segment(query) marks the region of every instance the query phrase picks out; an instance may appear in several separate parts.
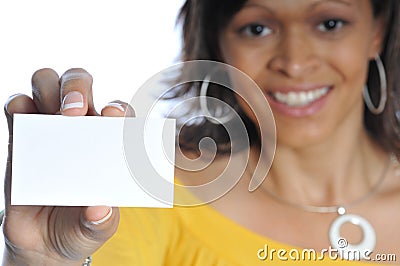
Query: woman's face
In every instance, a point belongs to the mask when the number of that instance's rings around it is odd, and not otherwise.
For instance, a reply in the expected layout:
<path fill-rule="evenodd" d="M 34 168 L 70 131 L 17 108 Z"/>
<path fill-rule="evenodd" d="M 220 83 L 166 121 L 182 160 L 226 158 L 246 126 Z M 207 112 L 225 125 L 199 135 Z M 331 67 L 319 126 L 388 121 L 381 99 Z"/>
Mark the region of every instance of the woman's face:
<path fill-rule="evenodd" d="M 279 143 L 297 147 L 318 143 L 334 136 L 335 132 L 345 132 L 349 129 L 358 130 L 362 128 L 363 118 L 363 105 L 362 90 L 367 78 L 368 64 L 380 50 L 382 30 L 381 23 L 374 19 L 370 0 L 249 0 L 239 12 L 235 14 L 221 35 L 220 45 L 224 61 L 238 68 L 250 76 L 259 86 L 267 98 L 275 117 Z M 254 118 L 247 109 L 250 118 Z"/>

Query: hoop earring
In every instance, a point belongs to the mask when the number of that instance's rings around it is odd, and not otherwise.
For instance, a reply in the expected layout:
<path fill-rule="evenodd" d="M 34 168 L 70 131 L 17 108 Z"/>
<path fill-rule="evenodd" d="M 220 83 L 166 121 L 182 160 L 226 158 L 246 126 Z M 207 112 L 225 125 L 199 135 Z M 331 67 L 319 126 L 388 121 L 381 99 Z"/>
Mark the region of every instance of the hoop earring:
<path fill-rule="evenodd" d="M 382 113 L 385 108 L 385 107 L 387 100 L 387 82 L 385 69 L 382 61 L 378 53 L 377 55 L 376 53 L 375 60 L 378 70 L 380 81 L 380 99 L 378 107 L 375 107 L 373 103 L 369 94 L 368 87 L 367 85 L 364 86 L 363 93 L 364 100 L 370 112 L 376 115 L 378 115 Z"/>
<path fill-rule="evenodd" d="M 207 92 L 209 87 L 211 76 L 209 73 L 204 79 L 201 86 L 200 91 L 200 108 L 202 112 L 205 116 L 207 120 L 214 124 L 224 124 L 232 120 L 235 114 L 233 112 L 229 112 L 227 115 L 220 117 L 215 117 L 215 115 L 212 115 L 208 108 L 207 101 Z M 223 111 L 221 111 L 222 115 Z"/>

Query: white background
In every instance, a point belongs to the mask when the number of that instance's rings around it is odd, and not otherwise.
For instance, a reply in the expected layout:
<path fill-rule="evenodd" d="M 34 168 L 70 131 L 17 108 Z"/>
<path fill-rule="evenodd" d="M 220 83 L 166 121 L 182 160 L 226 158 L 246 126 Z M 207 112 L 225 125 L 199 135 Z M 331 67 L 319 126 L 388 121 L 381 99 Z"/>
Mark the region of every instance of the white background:
<path fill-rule="evenodd" d="M 147 0 L 143 1 L 123 0 L 106 1 L 102 0 L 0 0 L 0 104 L 4 104 L 9 96 L 16 93 L 31 95 L 30 79 L 33 72 L 38 69 L 48 67 L 55 69 L 59 75 L 71 67 L 84 67 L 94 76 L 93 88 L 95 105 L 98 110 L 108 102 L 117 99 L 129 102 L 137 88 L 152 75 L 176 62 L 179 53 L 180 33 L 175 27 L 175 19 L 183 0 Z M 0 173 L 4 175 L 7 152 L 8 134 L 5 116 L 0 114 Z M 2 181 L 0 184 L 0 206 L 4 205 Z"/>

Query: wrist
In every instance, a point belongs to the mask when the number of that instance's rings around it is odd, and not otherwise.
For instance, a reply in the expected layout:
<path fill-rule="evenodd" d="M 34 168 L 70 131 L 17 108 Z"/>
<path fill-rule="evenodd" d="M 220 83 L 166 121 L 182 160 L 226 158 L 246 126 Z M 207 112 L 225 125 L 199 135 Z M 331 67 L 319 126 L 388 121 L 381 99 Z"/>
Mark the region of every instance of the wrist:
<path fill-rule="evenodd" d="M 30 265 L 34 266 L 37 265 L 44 266 L 49 265 L 53 265 L 62 266 L 60 265 L 69 266 L 91 266 L 91 262 L 92 260 L 90 256 L 80 261 L 62 260 L 58 259 L 58 260 L 50 258 L 36 252 L 25 251 L 25 254 L 22 255 L 23 252 L 16 252 L 17 249 L 7 242 L 1 233 L 0 239 L 3 243 L 3 260 L 1 265 L 6 266 L 12 266 L 16 265 L 19 266 Z M 0 233 L 3 232 L 3 227 L 4 209 L 0 213 Z"/>
<path fill-rule="evenodd" d="M 23 266 L 27 265 L 32 266 L 51 266 L 55 265 L 60 266 L 83 266 L 85 261 L 84 259 L 80 261 L 72 261 L 56 259 L 44 256 L 40 254 L 34 253 L 36 254 L 29 254 L 29 253 L 21 255 L 22 254 L 17 254 L 11 248 L 6 246 L 3 253 L 3 261 L 2 266 Z M 91 264 L 85 264 L 89 266 Z"/>

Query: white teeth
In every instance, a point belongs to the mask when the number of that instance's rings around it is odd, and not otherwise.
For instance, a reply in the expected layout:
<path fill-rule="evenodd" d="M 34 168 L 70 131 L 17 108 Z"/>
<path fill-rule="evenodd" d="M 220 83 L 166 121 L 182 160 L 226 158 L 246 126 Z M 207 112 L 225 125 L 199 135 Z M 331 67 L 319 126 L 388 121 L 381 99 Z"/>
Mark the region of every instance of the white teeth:
<path fill-rule="evenodd" d="M 315 101 L 325 95 L 326 95 L 329 90 L 328 86 L 323 88 L 306 92 L 293 92 L 293 91 L 286 94 L 279 92 L 272 93 L 275 99 L 280 102 L 292 107 L 300 107 L 305 106 Z"/>

